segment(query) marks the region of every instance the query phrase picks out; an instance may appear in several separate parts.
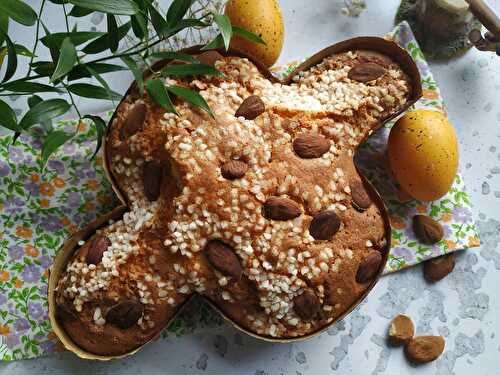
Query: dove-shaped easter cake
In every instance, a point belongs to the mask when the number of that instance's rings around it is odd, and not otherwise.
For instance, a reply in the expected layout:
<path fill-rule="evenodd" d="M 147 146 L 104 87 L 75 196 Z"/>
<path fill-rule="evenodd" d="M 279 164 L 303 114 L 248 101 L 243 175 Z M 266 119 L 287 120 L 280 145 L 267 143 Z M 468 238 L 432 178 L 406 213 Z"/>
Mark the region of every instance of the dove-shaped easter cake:
<path fill-rule="evenodd" d="M 390 239 L 389 219 L 380 196 L 355 168 L 354 155 L 358 146 L 377 128 L 412 105 L 420 95 L 420 79 L 412 59 L 395 44 L 381 38 L 351 39 L 323 50 L 298 67 L 285 82 L 279 81 L 259 64 L 232 51 L 224 55 L 214 51 L 195 54 L 201 62 L 215 66 L 223 75 L 163 79 L 166 86 L 196 90 L 207 102 L 214 116 L 182 100 L 182 94 L 175 101 L 178 114 L 169 112 L 154 103 L 147 93 L 141 96 L 135 86 L 127 93 L 111 120 L 105 142 L 105 157 L 112 183 L 126 206 L 82 232 L 79 244 L 73 240 L 51 273 L 51 320 L 66 347 L 97 359 L 130 353 L 157 336 L 171 322 L 181 306 L 195 294 L 202 295 L 232 323 L 249 334 L 268 340 L 286 341 L 308 337 L 323 330 L 350 312 L 376 283 L 387 258 Z"/>

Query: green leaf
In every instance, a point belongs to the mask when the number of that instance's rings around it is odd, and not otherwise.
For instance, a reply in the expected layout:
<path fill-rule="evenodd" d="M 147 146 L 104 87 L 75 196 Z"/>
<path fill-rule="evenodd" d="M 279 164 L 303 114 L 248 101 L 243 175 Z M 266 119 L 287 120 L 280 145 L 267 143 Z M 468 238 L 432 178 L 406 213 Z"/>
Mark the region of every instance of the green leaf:
<path fill-rule="evenodd" d="M 92 11 L 94 10 L 85 8 L 78 6 L 73 6 L 73 7 L 69 13 L 69 16 L 76 17 L 74 18 L 82 17 L 86 16 L 94 12 Z"/>
<path fill-rule="evenodd" d="M 48 92 L 61 92 L 61 90 L 53 86 L 48 85 L 36 82 L 24 81 L 13 81 L 4 84 L 3 87 L 8 90 L 15 92 L 22 93 L 27 93 Z"/>
<path fill-rule="evenodd" d="M 6 42 L 7 44 L 7 56 L 8 60 L 7 65 L 5 72 L 4 78 L 3 78 L 2 82 L 5 82 L 9 80 L 14 74 L 17 68 L 17 56 L 14 44 L 12 42 L 9 36 L 2 31 L 0 29 L 0 34 L 3 34 Z"/>
<path fill-rule="evenodd" d="M 139 9 L 135 2 L 131 0 L 69 0 L 69 2 L 73 4 L 84 8 L 111 14 L 122 15 L 133 15 L 137 13 Z"/>
<path fill-rule="evenodd" d="M 167 12 L 166 18 L 167 20 L 170 24 L 174 24 L 176 23 L 183 18 L 187 11 L 190 7 L 192 3 L 192 0 L 174 0 L 170 6 Z"/>
<path fill-rule="evenodd" d="M 69 103 L 62 99 L 50 99 L 38 103 L 27 112 L 22 119 L 19 124 L 20 128 L 25 130 L 29 128 L 35 124 L 50 120 L 67 112 L 71 107 Z"/>
<path fill-rule="evenodd" d="M 89 67 L 95 72 L 102 74 L 112 72 L 127 70 L 127 68 L 123 66 L 113 64 L 103 63 L 90 63 L 88 64 L 80 64 L 75 66 L 68 75 L 68 80 L 71 81 L 83 78 L 91 77 L 93 75 L 86 68 Z"/>
<path fill-rule="evenodd" d="M 162 69 L 162 74 L 167 75 L 178 76 L 201 75 L 207 74 L 208 75 L 223 76 L 223 74 L 219 71 L 213 67 L 208 65 L 202 64 L 180 64 L 178 65 L 168 65 Z"/>
<path fill-rule="evenodd" d="M 233 33 L 239 35 L 245 39 L 251 42 L 262 44 L 266 45 L 265 41 L 259 36 L 247 30 L 237 26 L 232 25 L 232 29 Z"/>
<path fill-rule="evenodd" d="M 200 108 L 208 113 L 212 118 L 214 115 L 204 98 L 200 94 L 196 92 L 181 86 L 166 86 L 167 90 L 177 96 L 183 99 L 189 103 L 195 106 Z"/>
<path fill-rule="evenodd" d="M 57 62 L 59 58 L 59 48 L 51 48 L 53 47 L 49 48 L 49 49 L 52 59 L 53 62 Z M 44 29 L 45 35 L 50 35 L 52 34 L 48 28 L 46 26 L 42 20 L 40 20 L 40 23 Z"/>
<path fill-rule="evenodd" d="M 158 35 L 161 35 L 163 31 L 167 28 L 168 28 L 168 24 L 164 18 L 162 16 L 156 9 L 152 4 L 148 3 L 147 5 L 153 27 Z"/>
<path fill-rule="evenodd" d="M 33 62 L 31 65 L 36 73 L 42 76 L 49 76 L 53 74 L 54 70 L 55 67 L 53 62 L 45 61 L 36 61 L 38 62 Z"/>
<path fill-rule="evenodd" d="M 147 21 L 145 17 L 141 14 L 138 13 L 138 14 L 131 16 L 131 22 L 133 31 L 135 36 L 140 39 L 144 39 L 148 34 Z"/>
<path fill-rule="evenodd" d="M 201 50 L 205 50 L 218 49 L 223 47 L 224 46 L 224 42 L 223 38 L 221 34 L 218 34 L 213 40 L 201 48 Z"/>
<path fill-rule="evenodd" d="M 91 42 L 84 47 L 81 51 L 87 54 L 96 54 L 104 51 L 109 48 L 110 43 L 110 38 L 108 34 L 106 34 Z M 120 40 L 129 32 L 131 25 L 129 21 L 118 28 L 118 40 Z"/>
<path fill-rule="evenodd" d="M 93 159 L 99 150 L 102 144 L 104 133 L 105 135 L 106 127 L 106 123 L 101 117 L 93 115 L 86 115 L 82 118 L 86 119 L 90 119 L 93 123 L 96 128 L 97 136 L 97 140 L 96 147 L 95 151 L 92 156 L 91 159 Z"/>
<path fill-rule="evenodd" d="M 32 95 L 27 100 L 29 108 L 32 108 L 39 103 L 43 101 L 43 100 L 40 96 L 36 95 Z M 44 127 L 46 129 L 51 131 L 52 129 L 52 121 L 50 120 L 45 120 L 47 121 L 42 121 L 41 123 Z"/>
<path fill-rule="evenodd" d="M 103 87 L 85 83 L 77 83 L 67 86 L 68 90 L 74 94 L 81 97 L 92 98 L 96 99 L 119 100 L 123 97 L 116 92 L 110 91 Z"/>
<path fill-rule="evenodd" d="M 29 50 L 24 46 L 20 44 L 14 44 L 15 50 L 18 55 L 20 55 L 28 57 L 38 57 L 35 55 Z"/>
<path fill-rule="evenodd" d="M 233 31 L 232 28 L 231 23 L 229 19 L 226 15 L 219 14 L 215 14 L 214 16 L 214 20 L 216 23 L 222 36 L 224 43 L 225 49 L 228 50 L 232 36 Z"/>
<path fill-rule="evenodd" d="M 5 41 L 5 35 L 8 34 L 9 24 L 9 19 L 7 15 L 5 14 L 0 13 L 0 31 L 2 31 L 5 33 L 0 33 L 0 46 L 2 46 L 4 41 Z"/>
<path fill-rule="evenodd" d="M 194 56 L 187 54 L 176 52 L 172 52 L 167 51 L 163 52 L 157 52 L 150 54 L 150 58 L 160 59 L 165 60 L 175 60 L 173 59 L 195 63 L 199 63 L 199 59 L 198 61 Z"/>
<path fill-rule="evenodd" d="M 165 85 L 162 80 L 158 79 L 154 79 L 146 81 L 146 88 L 148 93 L 156 104 L 157 104 L 169 112 L 177 113 L 175 108 L 169 96 Z"/>
<path fill-rule="evenodd" d="M 40 42 L 44 45 L 49 48 L 61 48 L 62 43 L 64 39 L 69 38 L 73 45 L 76 46 L 80 45 L 90 40 L 95 39 L 102 36 L 107 33 L 101 32 L 73 31 L 75 32 L 64 32 L 54 33 L 45 36 L 40 39 Z"/>
<path fill-rule="evenodd" d="M 103 79 L 99 73 L 94 70 L 89 66 L 86 66 L 87 71 L 91 74 L 91 76 L 95 77 L 102 86 L 103 87 L 104 87 L 107 93 L 108 98 L 110 98 L 110 100 L 114 101 L 113 97 L 116 93 L 113 92 L 110 88 L 107 82 Z"/>
<path fill-rule="evenodd" d="M 33 95 L 28 98 L 28 102 L 29 108 L 32 108 L 37 104 L 43 101 L 43 100 L 40 96 L 36 95 Z"/>
<path fill-rule="evenodd" d="M 0 13 L 5 14 L 14 21 L 26 26 L 33 26 L 37 20 L 37 15 L 35 11 L 28 5 L 24 1 L 16 0 L 0 0 Z"/>
<path fill-rule="evenodd" d="M 18 131 L 19 127 L 17 123 L 17 118 L 15 113 L 9 105 L 0 99 L 0 113 L 2 114 L 0 117 L 0 126 L 2 126 L 6 128 L 14 131 Z"/>
<path fill-rule="evenodd" d="M 175 24 L 171 26 L 170 26 L 162 32 L 160 36 L 166 38 L 176 34 L 180 31 L 186 28 L 206 27 L 211 25 L 206 23 L 205 23 L 197 19 L 182 19 Z"/>
<path fill-rule="evenodd" d="M 121 59 L 127 66 L 133 74 L 138 86 L 141 97 L 142 96 L 144 92 L 144 88 L 143 75 L 136 62 L 129 56 L 122 56 Z"/>
<path fill-rule="evenodd" d="M 118 48 L 119 42 L 118 27 L 116 19 L 114 15 L 108 14 L 107 17 L 107 29 L 110 43 L 109 46 L 110 51 L 114 53 Z"/>
<path fill-rule="evenodd" d="M 7 50 L 6 48 L 2 48 L 0 51 L 0 69 L 2 65 L 6 55 L 7 55 Z"/>
<path fill-rule="evenodd" d="M 53 82 L 69 73 L 77 61 L 77 56 L 75 48 L 68 37 L 62 42 L 61 49 L 59 59 L 55 70 L 51 77 L 50 81 Z"/>
<path fill-rule="evenodd" d="M 56 150 L 70 139 L 72 138 L 72 135 L 66 133 L 62 131 L 53 131 L 48 134 L 44 141 L 42 148 L 41 157 L 43 167 L 46 163 L 51 154 L 53 154 Z"/>

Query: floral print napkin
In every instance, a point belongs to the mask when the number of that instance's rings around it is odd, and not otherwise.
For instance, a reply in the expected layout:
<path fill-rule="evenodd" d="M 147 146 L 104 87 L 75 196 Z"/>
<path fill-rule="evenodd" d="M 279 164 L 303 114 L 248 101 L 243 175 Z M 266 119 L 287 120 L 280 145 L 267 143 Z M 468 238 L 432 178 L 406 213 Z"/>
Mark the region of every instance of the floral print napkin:
<path fill-rule="evenodd" d="M 0 266 L 0 359 L 6 361 L 35 357 L 57 350 L 57 341 L 51 330 L 47 312 L 47 285 L 48 269 L 56 252 L 67 237 L 100 215 L 109 211 L 118 203 L 103 172 L 101 156 L 91 159 L 95 145 L 96 131 L 83 121 L 78 126 L 76 142 L 63 146 L 49 162 L 43 172 L 39 156 L 41 145 L 38 134 L 24 135 L 12 146 L 12 135 L 0 137 Z M 458 174 L 450 192 L 440 200 L 428 203 L 414 201 L 399 190 L 389 175 L 385 157 L 386 142 L 391 123 L 374 134 L 358 153 L 357 160 L 364 173 L 371 179 L 387 203 L 391 216 L 393 246 L 385 272 L 393 272 L 431 258 L 456 250 L 480 245 L 470 208 L 470 202 L 462 178 Z M 409 51 L 417 63 L 423 78 L 424 98 L 415 106 L 444 111 L 442 98 L 426 62 L 407 24 L 403 22 L 389 36 Z M 221 324 L 222 320 L 207 304 L 193 302 L 164 333 L 178 335 L 198 329 Z M 434 246 L 424 246 L 416 240 L 411 228 L 412 216 L 416 213 L 425 213 L 440 221 L 444 228 L 445 238 Z M 55 126 L 74 132 L 75 121 L 61 121 Z M 290 72 L 291 65 L 275 71 L 279 76 Z"/>

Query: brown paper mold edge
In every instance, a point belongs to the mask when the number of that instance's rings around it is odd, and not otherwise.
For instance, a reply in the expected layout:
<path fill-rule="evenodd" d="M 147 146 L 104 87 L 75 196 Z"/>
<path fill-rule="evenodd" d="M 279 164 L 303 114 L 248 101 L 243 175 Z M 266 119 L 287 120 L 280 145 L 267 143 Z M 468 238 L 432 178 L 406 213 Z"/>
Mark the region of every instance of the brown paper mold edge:
<path fill-rule="evenodd" d="M 341 42 L 323 49 L 306 60 L 301 64 L 283 81 L 276 79 L 264 65 L 237 50 L 219 51 L 224 55 L 245 57 L 252 61 L 264 75 L 272 81 L 290 85 L 294 76 L 321 62 L 325 57 L 346 51 L 360 49 L 379 52 L 392 58 L 403 70 L 409 77 L 412 84 L 412 91 L 408 102 L 401 110 L 382 120 L 381 125 L 404 112 L 416 102 L 422 95 L 422 91 L 420 75 L 415 63 L 408 53 L 394 42 L 378 37 L 358 37 Z M 127 357 L 139 351 L 146 343 L 127 353 L 117 356 L 100 356 L 84 351 L 73 342 L 56 321 L 54 291 L 60 276 L 77 247 L 78 241 L 86 238 L 93 234 L 97 228 L 101 227 L 110 219 L 119 219 L 127 209 L 127 201 L 115 182 L 110 171 L 106 149 L 107 133 L 103 141 L 103 156 L 105 172 L 115 192 L 124 206 L 119 207 L 95 221 L 86 228 L 78 232 L 65 242 L 58 254 L 51 269 L 49 281 L 49 316 L 54 332 L 59 338 L 65 347 L 81 358 L 105 361 Z M 228 317 L 213 303 L 209 299 L 205 299 L 230 325 L 250 336 L 264 341 L 276 343 L 287 343 L 305 340 L 320 334 L 345 317 L 355 309 L 366 297 L 380 279 L 387 261 L 390 248 L 391 230 L 388 212 L 382 199 L 370 182 L 360 173 L 362 179 L 373 201 L 379 209 L 383 217 L 386 235 L 386 245 L 382 250 L 383 260 L 378 273 L 367 288 L 360 298 L 338 317 L 328 324 L 317 331 L 304 336 L 292 338 L 275 338 L 257 334 L 237 324 Z M 182 50 L 182 52 L 193 54 L 200 52 L 200 45 Z M 156 63 L 153 67 L 160 68 L 170 61 L 164 60 Z M 124 99 L 135 87 L 135 81 L 124 95 Z M 182 312 L 182 306 L 178 312 L 169 322 L 173 322 L 178 314 Z M 110 125 L 115 117 L 115 113 L 110 120 Z"/>

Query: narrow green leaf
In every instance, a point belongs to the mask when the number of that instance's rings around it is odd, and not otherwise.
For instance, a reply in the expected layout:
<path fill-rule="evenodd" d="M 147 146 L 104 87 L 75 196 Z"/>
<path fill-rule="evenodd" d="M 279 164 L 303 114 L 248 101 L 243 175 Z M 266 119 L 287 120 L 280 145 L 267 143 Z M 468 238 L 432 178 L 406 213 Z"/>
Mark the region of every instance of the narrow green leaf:
<path fill-rule="evenodd" d="M 144 92 L 143 72 L 142 74 L 142 72 L 135 61 L 129 56 L 122 56 L 121 59 L 127 66 L 133 74 L 139 89 L 140 95 L 142 96 Z"/>
<path fill-rule="evenodd" d="M 109 46 L 110 51 L 114 53 L 118 48 L 119 42 L 118 26 L 117 23 L 115 16 L 111 14 L 107 14 L 107 29 L 110 43 Z"/>
<path fill-rule="evenodd" d="M 266 45 L 265 41 L 259 36 L 247 30 L 237 26 L 232 25 L 232 29 L 234 34 L 238 34 L 239 35 L 245 39 L 251 42 L 259 44 L 263 44 Z"/>
<path fill-rule="evenodd" d="M 69 38 L 74 46 L 77 46 L 82 44 L 93 39 L 100 37 L 107 33 L 101 32 L 74 31 L 72 32 L 64 32 L 54 33 L 45 36 L 40 39 L 40 42 L 44 45 L 49 48 L 61 48 L 62 43 L 65 38 Z"/>
<path fill-rule="evenodd" d="M 102 74 L 112 72 L 127 70 L 127 68 L 123 66 L 113 64 L 103 63 L 90 63 L 88 64 L 80 64 L 75 66 L 68 75 L 68 81 L 71 81 L 83 78 L 91 77 L 92 75 L 87 68 L 90 67 L 92 71 L 99 73 L 97 74 Z"/>
<path fill-rule="evenodd" d="M 178 76 L 202 75 L 206 74 L 208 75 L 223 76 L 223 74 L 219 71 L 213 67 L 208 65 L 202 64 L 180 64 L 178 65 L 168 65 L 162 69 L 162 74 L 167 75 Z"/>
<path fill-rule="evenodd" d="M 9 17 L 5 14 L 0 13 L 0 31 L 2 31 L 5 33 L 0 33 L 0 47 L 2 46 L 4 41 L 5 41 L 5 35 L 8 34 L 9 24 Z"/>
<path fill-rule="evenodd" d="M 0 69 L 2 65 L 5 58 L 7 54 L 7 50 L 6 48 L 2 48 L 1 50 L 0 48 Z"/>
<path fill-rule="evenodd" d="M 183 18 L 187 11 L 190 7 L 192 3 L 192 0 L 174 0 L 168 9 L 166 18 L 167 20 L 170 24 L 174 24 L 176 23 Z"/>
<path fill-rule="evenodd" d="M 140 39 L 144 39 L 148 34 L 147 21 L 145 17 L 142 14 L 138 13 L 138 14 L 131 16 L 131 23 L 133 31 L 135 36 Z"/>
<path fill-rule="evenodd" d="M 28 111 L 21 120 L 19 124 L 20 128 L 25 130 L 38 123 L 41 123 L 45 121 L 50 120 L 67 112 L 71 107 L 69 103 L 62 99 L 50 99 L 38 103 L 29 110 Z"/>
<path fill-rule="evenodd" d="M 218 49 L 223 47 L 224 46 L 224 42 L 223 38 L 221 34 L 218 34 L 213 40 L 201 48 L 201 50 L 205 50 Z"/>
<path fill-rule="evenodd" d="M 108 49 L 110 44 L 110 38 L 108 34 L 106 34 L 91 42 L 84 47 L 81 51 L 87 54 L 96 54 L 104 51 Z M 129 32 L 131 25 L 129 21 L 118 28 L 118 40 L 120 40 Z"/>
<path fill-rule="evenodd" d="M 74 94 L 78 96 L 89 98 L 98 99 L 116 100 L 120 100 L 122 96 L 117 93 L 112 91 L 108 92 L 106 88 L 99 86 L 94 85 L 85 83 L 78 83 L 67 86 L 68 90 Z"/>
<path fill-rule="evenodd" d="M 74 18 L 82 17 L 86 16 L 94 12 L 93 11 L 92 9 L 89 9 L 74 5 L 69 14 L 69 16 L 76 17 Z"/>
<path fill-rule="evenodd" d="M 60 5 L 67 4 L 68 2 L 68 0 L 49 0 L 51 3 Z"/>
<path fill-rule="evenodd" d="M 23 25 L 28 26 L 33 26 L 37 19 L 37 15 L 35 11 L 28 5 L 24 1 L 18 0 L 0 0 L 0 13 L 5 14 L 13 20 Z"/>
<path fill-rule="evenodd" d="M 9 36 L 2 31 L 0 31 L 0 34 L 4 34 L 5 40 L 7 44 L 7 56 L 8 60 L 6 69 L 4 77 L 2 81 L 3 82 L 5 82 L 9 80 L 14 74 L 17 68 L 17 56 L 14 44 L 12 42 Z"/>
<path fill-rule="evenodd" d="M 0 126 L 4 127 L 10 130 L 16 131 L 20 130 L 18 125 L 17 122 L 17 117 L 15 113 L 9 105 L 0 99 L 0 114 L 1 112 L 0 121 Z"/>
<path fill-rule="evenodd" d="M 77 56 L 75 48 L 68 37 L 62 42 L 61 49 L 59 59 L 56 66 L 54 73 L 51 77 L 50 81 L 53 82 L 58 79 L 64 77 L 68 73 L 69 73 L 77 61 Z"/>
<path fill-rule="evenodd" d="M 4 84 L 3 87 L 8 90 L 19 93 L 26 93 L 49 92 L 56 92 L 60 94 L 61 90 L 53 86 L 48 85 L 36 82 L 24 81 L 13 81 Z"/>
<path fill-rule="evenodd" d="M 222 36 L 224 43 L 225 49 L 228 50 L 232 36 L 232 32 L 233 34 L 231 23 L 229 18 L 225 15 L 219 14 L 215 14 L 214 16 L 214 20 L 216 23 Z"/>
<path fill-rule="evenodd" d="M 211 116 L 214 117 L 214 115 L 204 98 L 200 94 L 196 92 L 181 86 L 166 86 L 167 90 L 168 91 L 181 98 L 193 105 L 200 108 L 205 111 Z"/>
<path fill-rule="evenodd" d="M 53 62 L 45 61 L 36 61 L 38 62 L 33 62 L 31 65 L 36 73 L 42 76 L 50 76 L 53 74 L 55 67 Z"/>
<path fill-rule="evenodd" d="M 58 130 L 59 131 L 53 131 L 46 136 L 48 137 L 45 138 L 41 154 L 42 164 L 44 167 L 46 163 L 51 154 L 53 154 L 56 150 L 70 139 L 72 138 L 72 135 L 66 133 Z"/>
<path fill-rule="evenodd" d="M 15 50 L 17 55 L 19 55 L 27 57 L 38 57 L 35 55 L 29 50 L 24 46 L 20 44 L 14 44 Z"/>
<path fill-rule="evenodd" d="M 169 96 L 163 81 L 159 79 L 153 79 L 146 82 L 146 88 L 148 93 L 156 104 L 157 104 L 169 112 L 177 113 L 175 108 Z"/>
<path fill-rule="evenodd" d="M 175 60 L 173 59 L 195 63 L 199 63 L 199 59 L 198 61 L 194 56 L 187 54 L 176 52 L 172 52 L 166 51 L 164 52 L 157 52 L 150 54 L 150 58 L 166 60 Z"/>
<path fill-rule="evenodd" d="M 52 60 L 54 63 L 58 61 L 59 59 L 59 48 L 49 47 L 49 49 L 51 56 Z M 42 20 L 40 20 L 40 24 L 41 24 L 44 30 L 46 36 L 53 34 L 50 31 L 46 26 Z"/>
<path fill-rule="evenodd" d="M 85 115 L 83 118 L 91 120 L 95 127 L 96 127 L 97 137 L 96 147 L 95 151 L 92 156 L 91 159 L 93 159 L 99 150 L 102 144 L 104 133 L 105 135 L 106 127 L 106 123 L 101 117 L 93 115 Z"/>
<path fill-rule="evenodd" d="M 183 19 L 174 24 L 175 25 L 170 26 L 162 32 L 160 36 L 164 38 L 167 38 L 171 36 L 176 34 L 186 28 L 190 28 L 205 27 L 210 26 L 210 24 L 205 23 L 197 19 Z"/>
<path fill-rule="evenodd" d="M 111 14 L 120 15 L 132 15 L 136 14 L 139 10 L 138 6 L 134 1 L 130 0 L 69 0 L 69 2 L 73 4 L 84 8 Z"/>
<path fill-rule="evenodd" d="M 86 67 L 91 76 L 92 76 L 96 78 L 97 80 L 107 92 L 107 97 L 114 102 L 114 97 L 116 93 L 112 91 L 107 82 L 103 79 L 99 73 L 94 70 L 89 66 Z"/>
<path fill-rule="evenodd" d="M 35 106 L 39 103 L 43 101 L 43 99 L 39 96 L 35 94 L 35 95 L 30 96 L 27 101 L 28 103 L 29 108 L 33 108 Z M 41 123 L 44 127 L 46 130 L 51 131 L 52 129 L 52 121 L 50 120 L 45 120 L 47 121 L 42 121 Z"/>
<path fill-rule="evenodd" d="M 43 100 L 40 96 L 36 95 L 33 95 L 28 98 L 28 102 L 29 108 L 32 108 L 39 103 L 43 101 Z"/>
<path fill-rule="evenodd" d="M 147 5 L 153 27 L 158 35 L 161 35 L 163 31 L 167 28 L 168 28 L 168 24 L 161 14 L 160 14 L 152 4 L 148 3 Z"/>

